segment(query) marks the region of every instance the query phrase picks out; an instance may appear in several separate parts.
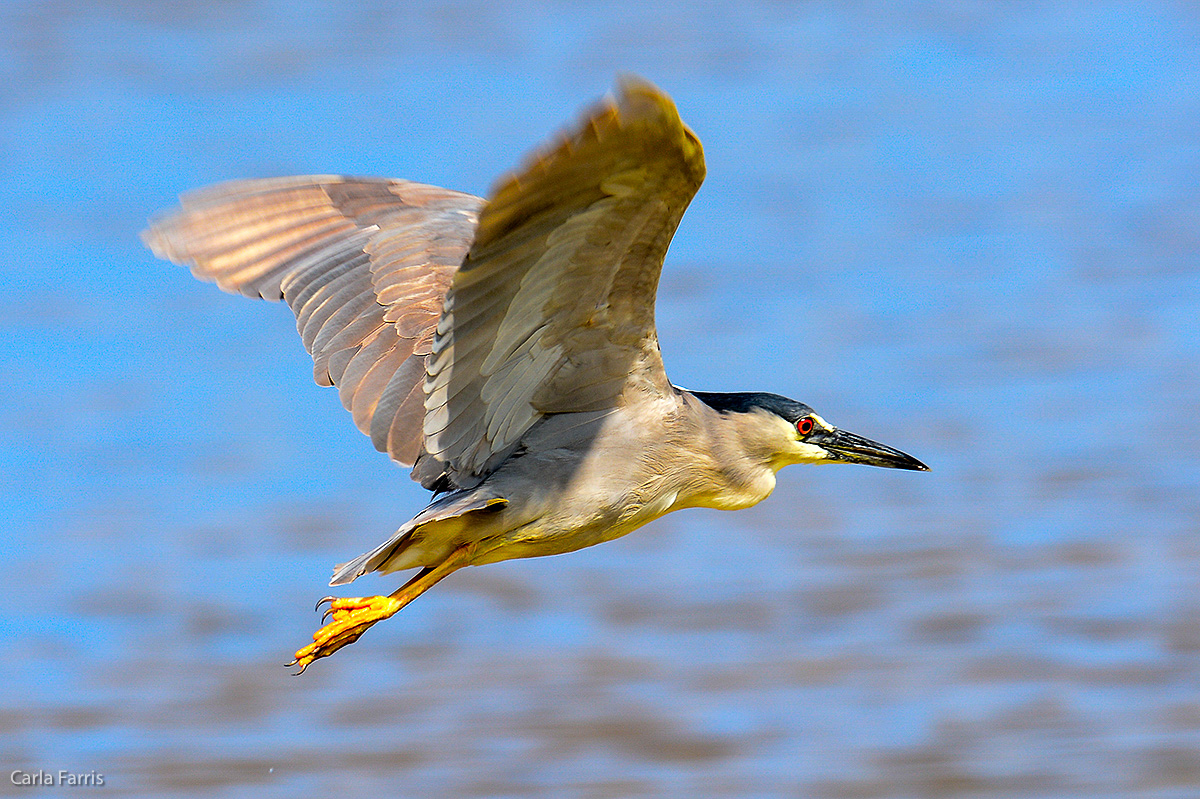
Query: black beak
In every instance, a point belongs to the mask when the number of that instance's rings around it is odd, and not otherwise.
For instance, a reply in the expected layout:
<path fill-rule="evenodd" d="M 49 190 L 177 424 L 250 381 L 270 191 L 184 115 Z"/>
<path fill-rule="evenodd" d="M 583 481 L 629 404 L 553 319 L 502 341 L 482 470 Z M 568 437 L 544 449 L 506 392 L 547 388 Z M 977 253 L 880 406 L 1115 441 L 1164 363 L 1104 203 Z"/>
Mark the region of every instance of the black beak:
<path fill-rule="evenodd" d="M 829 455 L 832 460 L 883 467 L 922 471 L 928 471 L 929 467 L 906 453 L 844 430 L 835 429 L 830 431 L 816 433 L 808 438 L 806 442 L 822 447 Z"/>

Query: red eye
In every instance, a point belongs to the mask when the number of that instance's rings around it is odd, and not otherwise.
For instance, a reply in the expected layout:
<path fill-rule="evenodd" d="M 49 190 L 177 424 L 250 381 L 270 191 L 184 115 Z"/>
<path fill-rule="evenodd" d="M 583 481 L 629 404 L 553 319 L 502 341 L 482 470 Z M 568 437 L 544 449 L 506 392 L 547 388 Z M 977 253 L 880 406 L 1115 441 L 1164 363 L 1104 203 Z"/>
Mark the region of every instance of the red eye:
<path fill-rule="evenodd" d="M 811 417 L 805 417 L 796 422 L 796 429 L 801 436 L 807 436 L 813 431 L 815 424 Z"/>

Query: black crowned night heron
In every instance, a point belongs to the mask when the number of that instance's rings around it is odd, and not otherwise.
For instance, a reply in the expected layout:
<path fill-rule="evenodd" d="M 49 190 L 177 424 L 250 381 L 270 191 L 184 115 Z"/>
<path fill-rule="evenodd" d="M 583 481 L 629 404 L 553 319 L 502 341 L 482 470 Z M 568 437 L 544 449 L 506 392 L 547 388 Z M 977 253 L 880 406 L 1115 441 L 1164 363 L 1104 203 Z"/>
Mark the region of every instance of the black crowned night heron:
<path fill-rule="evenodd" d="M 614 98 L 591 110 L 577 129 L 545 148 L 496 187 L 488 199 L 402 180 L 315 176 L 230 182 L 183 196 L 181 209 L 153 224 L 143 237 L 156 255 L 191 267 L 195 275 L 231 292 L 289 303 L 319 384 L 335 386 L 359 429 L 434 495 L 433 501 L 382 545 L 336 568 L 331 585 L 343 585 L 368 572 L 422 569 L 390 597 L 330 598 L 326 623 L 294 657 L 301 670 L 353 641 L 458 568 L 512 559 L 563 553 L 620 537 L 671 511 L 691 507 L 738 509 L 754 505 L 772 493 L 779 468 L 794 463 L 855 463 L 914 470 L 928 468 L 903 452 L 835 428 L 805 404 L 767 393 L 699 393 L 673 386 L 665 374 L 654 323 L 655 291 L 669 241 L 705 174 L 701 145 L 665 94 L 637 79 L 624 79 Z"/>

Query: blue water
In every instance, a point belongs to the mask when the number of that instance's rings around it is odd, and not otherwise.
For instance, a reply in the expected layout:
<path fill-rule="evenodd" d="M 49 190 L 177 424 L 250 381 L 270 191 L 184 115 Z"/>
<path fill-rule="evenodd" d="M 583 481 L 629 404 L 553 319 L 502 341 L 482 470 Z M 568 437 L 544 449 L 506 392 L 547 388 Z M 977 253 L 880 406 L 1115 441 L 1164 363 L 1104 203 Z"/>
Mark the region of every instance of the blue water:
<path fill-rule="evenodd" d="M 68 790 L 10 786 L 12 770 L 99 773 L 107 796 L 738 797 L 1193 797 L 1200 792 L 1200 133 L 1200 17 L 1185 3 L 658 3 L 424 2 L 349 4 L 300 1 L 200 4 L 6 2 L 0 6 L 0 499 L 7 581 L 0 623 L 0 794 Z M 426 495 L 357 434 L 333 392 L 317 387 L 286 308 L 226 296 L 142 250 L 136 233 L 180 192 L 225 178 L 327 172 L 405 177 L 478 193 L 610 87 L 618 72 L 638 72 L 666 89 L 704 142 L 710 175 L 675 238 L 659 295 L 659 335 L 672 379 L 690 388 L 775 390 L 811 404 L 830 421 L 911 452 L 934 467 L 928 475 L 853 468 L 790 467 L 767 503 L 736 514 L 683 511 L 617 542 L 561 557 L 501 564 L 459 573 L 355 645 L 294 679 L 281 665 L 312 634 L 330 566 L 373 546 L 423 505 Z M 389 592 L 397 580 L 373 576 L 358 583 L 364 593 Z"/>

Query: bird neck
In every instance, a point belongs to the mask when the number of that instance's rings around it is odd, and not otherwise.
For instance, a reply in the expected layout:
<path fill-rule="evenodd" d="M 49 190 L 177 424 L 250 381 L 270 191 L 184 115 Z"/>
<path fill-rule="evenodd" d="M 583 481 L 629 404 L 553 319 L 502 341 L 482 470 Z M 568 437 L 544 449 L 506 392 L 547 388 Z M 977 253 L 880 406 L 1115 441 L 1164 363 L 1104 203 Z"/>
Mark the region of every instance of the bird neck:
<path fill-rule="evenodd" d="M 734 509 L 747 507 L 763 500 L 773 491 L 776 482 L 775 473 L 785 464 L 777 460 L 777 452 L 764 419 L 758 418 L 762 412 L 721 412 L 694 398 L 689 398 L 700 421 L 710 475 L 709 482 L 714 488 L 705 506 L 726 509 Z"/>

